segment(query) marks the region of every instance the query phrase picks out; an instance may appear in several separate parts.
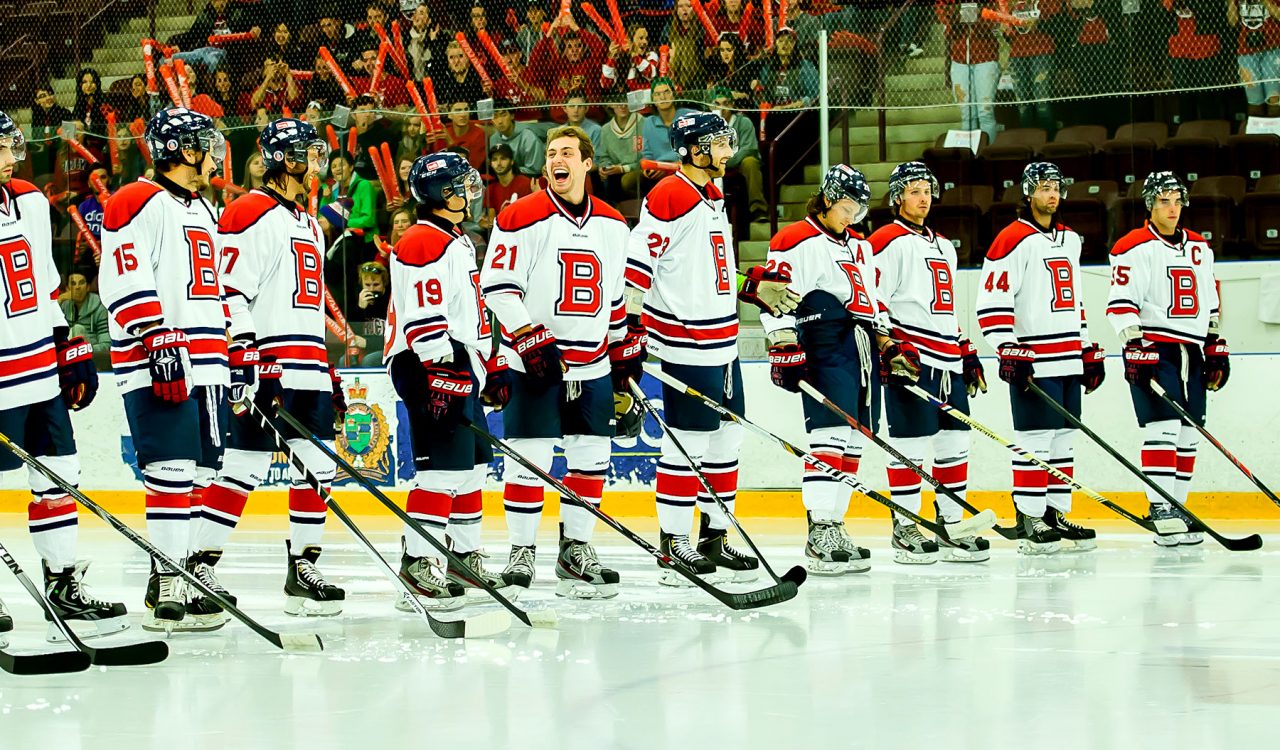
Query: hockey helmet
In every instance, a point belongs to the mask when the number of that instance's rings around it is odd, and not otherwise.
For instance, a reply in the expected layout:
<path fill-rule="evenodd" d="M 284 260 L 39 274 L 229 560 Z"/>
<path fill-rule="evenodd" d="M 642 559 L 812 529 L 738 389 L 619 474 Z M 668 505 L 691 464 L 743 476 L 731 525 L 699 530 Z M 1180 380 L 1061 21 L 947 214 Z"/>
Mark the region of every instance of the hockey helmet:
<path fill-rule="evenodd" d="M 1032 162 L 1024 168 L 1021 184 L 1024 198 L 1032 196 L 1041 184 L 1047 182 L 1056 182 L 1058 187 L 1061 199 L 1065 200 L 1067 196 L 1067 185 L 1060 169 L 1057 165 L 1049 162 Z"/>
<path fill-rule="evenodd" d="M 448 198 L 457 196 L 465 198 L 470 206 L 478 202 L 483 196 L 483 186 L 480 175 L 465 158 L 453 152 L 442 151 L 419 157 L 412 165 L 408 180 L 410 192 L 415 201 L 428 206 L 442 206 Z"/>
<path fill-rule="evenodd" d="M 1189 200 L 1187 188 L 1174 172 L 1169 171 L 1151 172 L 1144 181 L 1142 189 L 1142 194 L 1147 210 L 1150 211 L 1154 208 L 1156 200 L 1162 195 L 1169 192 L 1179 192 L 1184 208 L 1189 205 Z"/>
<path fill-rule="evenodd" d="M 148 123 L 143 136 L 153 161 L 158 164 L 175 162 L 184 163 L 182 150 L 190 150 L 206 153 L 212 156 L 217 166 L 221 167 L 226 151 L 225 139 L 215 127 L 212 119 L 206 115 L 183 107 L 173 107 L 156 112 Z"/>
<path fill-rule="evenodd" d="M 0 111 L 0 138 L 11 138 L 10 147 L 15 161 L 24 161 L 26 154 L 26 144 L 24 135 L 21 129 L 13 119 L 6 113 Z"/>
<path fill-rule="evenodd" d="M 852 223 L 856 224 L 862 221 L 867 214 L 872 195 L 868 182 L 861 171 L 844 164 L 834 165 L 826 174 L 821 184 L 820 192 L 830 206 L 843 199 L 850 199 L 858 205 L 858 211 Z"/>
<path fill-rule="evenodd" d="M 309 153 L 314 151 L 318 157 L 321 171 L 327 170 L 329 158 L 329 146 L 318 134 L 314 126 L 301 120 L 290 118 L 283 118 L 271 122 L 263 130 L 259 138 L 259 147 L 264 167 L 268 172 L 285 168 L 286 160 L 307 164 Z"/>
<path fill-rule="evenodd" d="M 891 173 L 889 183 L 889 201 L 891 205 L 898 205 L 907 187 L 914 182 L 925 181 L 929 183 L 933 199 L 939 199 L 941 192 L 938 180 L 924 163 L 916 161 L 903 163 L 895 167 Z"/>
<path fill-rule="evenodd" d="M 644 413 L 638 401 L 629 393 L 615 392 L 613 396 L 615 425 L 615 438 L 634 438 L 639 436 L 642 430 L 644 421 Z"/>
<path fill-rule="evenodd" d="M 727 138 L 731 148 L 736 152 L 737 148 L 737 133 L 719 114 L 703 112 L 695 112 L 677 116 L 670 128 L 670 139 L 671 145 L 684 161 L 692 163 L 693 147 L 701 147 L 708 152 L 712 143 L 721 138 Z"/>

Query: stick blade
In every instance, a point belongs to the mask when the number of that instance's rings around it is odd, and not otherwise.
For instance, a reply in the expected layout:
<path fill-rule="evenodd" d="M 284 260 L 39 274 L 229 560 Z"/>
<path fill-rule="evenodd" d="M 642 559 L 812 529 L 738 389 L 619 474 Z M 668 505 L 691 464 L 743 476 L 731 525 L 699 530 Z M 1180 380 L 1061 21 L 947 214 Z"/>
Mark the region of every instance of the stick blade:
<path fill-rule="evenodd" d="M 78 651 L 68 651 L 32 654 L 16 654 L 0 651 L 0 669 L 13 675 L 41 675 L 79 672 L 88 669 L 91 664 L 90 656 L 86 653 Z"/>
<path fill-rule="evenodd" d="M 803 584 L 807 579 L 807 570 L 801 566 L 794 566 L 780 577 L 782 581 L 794 584 L 797 588 Z"/>
<path fill-rule="evenodd" d="M 954 525 L 948 524 L 947 528 L 948 536 L 953 538 L 978 535 L 991 529 L 995 524 L 997 520 L 995 513 L 990 509 L 984 509 L 978 513 Z"/>
<path fill-rule="evenodd" d="M 1163 518 L 1165 519 L 1155 520 L 1152 523 L 1156 532 L 1163 535 L 1182 533 L 1189 531 L 1187 524 L 1181 518 Z"/>
<path fill-rule="evenodd" d="M 486 613 L 463 619 L 444 621 L 438 619 L 433 616 L 429 616 L 430 627 L 437 636 L 444 638 L 485 638 L 492 637 L 507 631 L 511 624 L 511 616 L 505 610 Z"/>
<path fill-rule="evenodd" d="M 530 620 L 531 627 L 538 628 L 555 629 L 558 625 L 558 613 L 553 609 L 548 608 L 540 610 L 528 610 L 526 613 Z"/>
<path fill-rule="evenodd" d="M 783 582 L 770 587 L 754 591 L 724 595 L 721 601 L 734 610 L 744 610 L 761 608 L 785 602 L 796 597 L 798 593 L 798 585 L 791 581 L 784 580 Z"/>
<path fill-rule="evenodd" d="M 320 653 L 324 649 L 323 644 L 318 634 L 310 633 L 280 633 L 279 636 L 280 646 L 286 653 Z"/>
<path fill-rule="evenodd" d="M 148 641 L 139 643 L 116 647 L 91 649 L 91 661 L 94 666 L 140 666 L 154 664 L 164 661 L 169 656 L 169 648 L 167 644 L 161 641 Z"/>
<path fill-rule="evenodd" d="M 1214 538 L 1230 551 L 1251 551 L 1259 549 L 1263 546 L 1263 541 L 1261 536 L 1255 533 L 1247 537 L 1236 539 L 1226 538 L 1216 534 Z"/>

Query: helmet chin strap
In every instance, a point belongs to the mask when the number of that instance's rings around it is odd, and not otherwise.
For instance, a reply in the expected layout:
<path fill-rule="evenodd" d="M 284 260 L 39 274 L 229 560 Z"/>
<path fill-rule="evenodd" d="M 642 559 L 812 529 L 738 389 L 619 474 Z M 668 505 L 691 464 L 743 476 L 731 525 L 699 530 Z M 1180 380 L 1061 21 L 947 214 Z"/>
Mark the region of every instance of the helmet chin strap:
<path fill-rule="evenodd" d="M 706 154 L 707 158 L 707 165 L 697 165 L 694 160 L 696 156 L 693 149 L 703 150 L 703 147 L 695 145 L 691 149 L 689 165 L 702 170 L 707 173 L 709 177 L 713 177 L 722 170 L 714 167 L 714 162 L 708 150 Z"/>

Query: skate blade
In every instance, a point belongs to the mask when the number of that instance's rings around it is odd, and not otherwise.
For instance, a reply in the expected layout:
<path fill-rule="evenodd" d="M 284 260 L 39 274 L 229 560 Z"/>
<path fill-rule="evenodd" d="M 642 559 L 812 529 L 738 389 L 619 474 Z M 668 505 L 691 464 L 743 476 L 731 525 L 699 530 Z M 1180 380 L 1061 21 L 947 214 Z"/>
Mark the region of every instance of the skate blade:
<path fill-rule="evenodd" d="M 64 620 L 66 624 L 78 638 L 85 640 L 107 636 L 127 630 L 130 626 L 127 615 L 99 620 Z M 54 623 L 48 622 L 46 640 L 51 643 L 64 643 L 68 641 Z"/>
<path fill-rule="evenodd" d="M 583 600 L 600 599 L 610 599 L 616 597 L 618 593 L 618 584 L 593 584 L 575 579 L 560 579 L 557 584 L 555 594 L 560 597 Z"/>
<path fill-rule="evenodd" d="M 468 583 L 463 583 L 465 590 L 463 598 L 469 600 L 467 603 L 473 603 L 480 600 L 486 600 L 490 599 L 489 593 L 479 587 L 475 587 Z M 504 584 L 493 585 L 494 590 L 502 595 L 510 601 L 516 601 L 519 597 L 522 591 L 526 590 L 519 587 Z"/>
<path fill-rule="evenodd" d="M 1026 540 L 1019 540 L 1017 549 L 1019 554 L 1032 556 L 1039 555 L 1051 555 L 1060 552 L 1060 543 L 1056 542 L 1040 544 L 1033 543 Z"/>
<path fill-rule="evenodd" d="M 989 550 L 976 551 L 962 550 L 950 547 L 940 547 L 939 558 L 942 562 L 963 563 L 976 563 L 989 561 L 990 557 Z"/>
<path fill-rule="evenodd" d="M 693 588 L 695 585 L 682 575 L 668 568 L 663 568 L 660 573 L 659 584 L 675 588 Z M 715 584 L 719 582 L 718 571 L 699 576 L 698 577 L 711 584 Z"/>
<path fill-rule="evenodd" d="M 923 565 L 934 564 L 938 561 L 938 557 L 937 553 L 926 553 L 920 554 L 894 549 L 894 562 L 910 565 Z"/>
<path fill-rule="evenodd" d="M 828 577 L 837 577 L 850 574 L 863 573 L 870 571 L 870 566 L 860 561 L 838 562 L 825 562 L 817 560 L 809 559 L 806 562 L 806 570 L 813 575 Z"/>
<path fill-rule="evenodd" d="M 417 596 L 418 601 L 424 609 L 430 612 L 444 612 L 455 611 L 466 606 L 465 596 L 437 598 L 422 596 Z M 395 607 L 399 612 L 417 612 L 416 608 L 412 604 L 407 595 L 402 593 L 396 602 Z"/>
<path fill-rule="evenodd" d="M 287 596 L 284 611 L 287 615 L 302 617 L 330 617 L 340 615 L 342 611 L 344 600 L 334 600 L 318 601 L 303 597 Z"/>
<path fill-rule="evenodd" d="M 737 570 L 732 571 L 732 578 L 727 582 L 738 583 L 749 583 L 757 581 L 760 577 L 760 570 L 758 567 L 749 569 Z"/>
<path fill-rule="evenodd" d="M 1194 546 L 1203 543 L 1204 539 L 1202 534 L 1198 532 L 1190 532 L 1179 535 L 1179 546 Z"/>
<path fill-rule="evenodd" d="M 1182 534 L 1170 534 L 1172 535 L 1162 536 L 1158 535 L 1153 539 L 1153 543 L 1160 547 L 1167 548 L 1175 548 L 1181 544 L 1180 538 Z"/>
<path fill-rule="evenodd" d="M 1096 540 L 1092 539 L 1086 540 L 1070 540 L 1068 544 L 1063 546 L 1062 551 L 1072 553 L 1079 553 L 1093 551 L 1097 549 Z"/>

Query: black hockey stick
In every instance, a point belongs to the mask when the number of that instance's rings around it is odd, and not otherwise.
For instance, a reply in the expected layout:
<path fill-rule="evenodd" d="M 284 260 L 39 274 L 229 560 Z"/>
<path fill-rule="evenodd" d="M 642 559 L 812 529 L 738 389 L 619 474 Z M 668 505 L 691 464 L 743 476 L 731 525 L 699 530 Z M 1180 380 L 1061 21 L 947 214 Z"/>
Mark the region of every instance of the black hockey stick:
<path fill-rule="evenodd" d="M 663 552 L 595 506 L 585 501 L 572 490 L 485 429 L 469 421 L 464 421 L 465 425 L 487 440 L 496 448 L 523 466 L 561 494 L 561 501 L 570 503 L 584 509 L 655 558 L 660 564 L 684 577 L 722 603 L 734 610 L 753 609 L 780 603 L 794 598 L 798 592 L 798 583 L 785 580 L 778 584 L 759 590 L 740 593 L 733 593 L 722 590 L 686 570 Z"/>
<path fill-rule="evenodd" d="M 84 652 L 73 650 L 26 654 L 17 654 L 0 649 L 0 670 L 15 675 L 41 675 L 58 674 L 84 671 L 91 666 L 91 658 Z"/>
<path fill-rule="evenodd" d="M 993 527 L 996 519 L 994 512 L 988 509 L 947 528 L 903 507 L 895 502 L 868 487 L 855 477 L 829 465 L 824 461 L 744 417 L 735 413 L 674 377 L 647 363 L 644 369 L 657 379 L 697 400 L 722 416 L 744 426 L 760 436 L 778 445 L 784 450 L 818 470 L 931 531 L 945 544 L 957 547 L 961 546 L 951 540 L 952 535 L 962 538 L 979 534 Z"/>
<path fill-rule="evenodd" d="M 1169 397 L 1167 393 L 1154 379 L 1151 384 L 1154 391 L 1159 396 L 1178 413 L 1184 422 L 1193 427 L 1213 445 L 1260 490 L 1274 503 L 1280 506 L 1280 499 L 1238 459 L 1211 433 L 1176 401 Z"/>
<path fill-rule="evenodd" d="M 875 444 L 900 463 L 907 467 L 938 492 L 944 494 L 963 509 L 975 515 L 981 512 L 920 466 L 907 457 L 841 408 L 806 381 L 800 380 L 800 388 L 810 397 L 844 420 L 848 425 L 867 437 Z M 996 525 L 991 529 L 1007 540 L 1017 540 L 1017 531 L 1013 528 Z"/>
<path fill-rule="evenodd" d="M 790 581 L 799 586 L 803 584 L 807 577 L 807 572 L 802 566 L 794 566 L 781 577 L 777 575 L 754 542 L 747 534 L 723 500 L 713 488 L 704 473 L 680 442 L 656 408 L 648 401 L 640 387 L 633 379 L 629 379 L 628 384 L 632 393 L 645 411 L 649 413 L 671 440 L 673 444 L 682 455 L 706 492 L 710 496 L 746 543 L 756 555 L 763 567 L 776 582 Z"/>
<path fill-rule="evenodd" d="M 4 546 L 0 543 L 0 557 L 13 573 L 20 583 L 38 604 L 66 641 L 78 651 L 87 654 L 93 666 L 138 666 L 158 663 L 165 660 L 169 654 L 169 648 L 163 641 L 154 640 L 121 646 L 96 648 L 85 644 L 57 612 Z"/>
<path fill-rule="evenodd" d="M 553 609 L 527 612 L 517 607 L 499 591 L 472 570 L 451 550 L 433 536 L 415 519 L 388 498 L 385 494 L 348 462 L 306 428 L 283 407 L 277 407 L 278 415 L 297 432 L 317 447 L 398 518 L 405 523 L 438 551 L 453 565 L 470 574 L 482 589 L 520 621 L 530 627 L 554 627 L 558 619 Z"/>
<path fill-rule="evenodd" d="M 906 388 L 922 399 L 931 403 L 949 415 L 1047 471 L 1056 478 L 1098 502 L 1150 531 L 1162 534 L 1186 532 L 1187 528 L 1181 520 L 1177 522 L 1178 529 L 1168 522 L 1161 522 L 1159 528 L 1155 523 L 1139 517 L 1078 482 L 1075 478 L 1066 474 L 1017 445 L 1006 440 L 975 419 L 915 385 Z M 1205 526 L 1193 515 L 1183 510 L 1192 521 L 1226 548 L 1235 551 L 1246 551 L 1261 548 L 1262 540 L 1258 534 L 1238 540 L 1223 537 Z"/>
<path fill-rule="evenodd" d="M 410 605 L 428 624 L 433 633 L 443 638 L 488 637 L 507 631 L 510 624 L 510 617 L 504 612 L 491 612 L 466 619 L 443 621 L 436 618 L 428 611 L 400 575 L 382 556 L 371 542 L 288 444 L 287 440 L 252 399 L 245 398 L 241 403 L 256 416 L 260 424 L 276 445 L 276 449 L 285 455 L 288 461 L 314 491 L 318 493 L 326 505 L 357 540 L 376 565 L 401 593 L 408 598 Z"/>
<path fill-rule="evenodd" d="M 4 434 L 0 432 L 0 443 L 10 450 L 21 460 L 44 476 L 154 559 L 179 575 L 203 594 L 219 604 L 223 609 L 261 637 L 287 652 L 318 652 L 323 650 L 323 645 L 318 635 L 313 633 L 282 633 L 266 628 L 186 570 L 185 566 L 174 560 L 129 526 L 113 515 L 13 442 Z"/>

